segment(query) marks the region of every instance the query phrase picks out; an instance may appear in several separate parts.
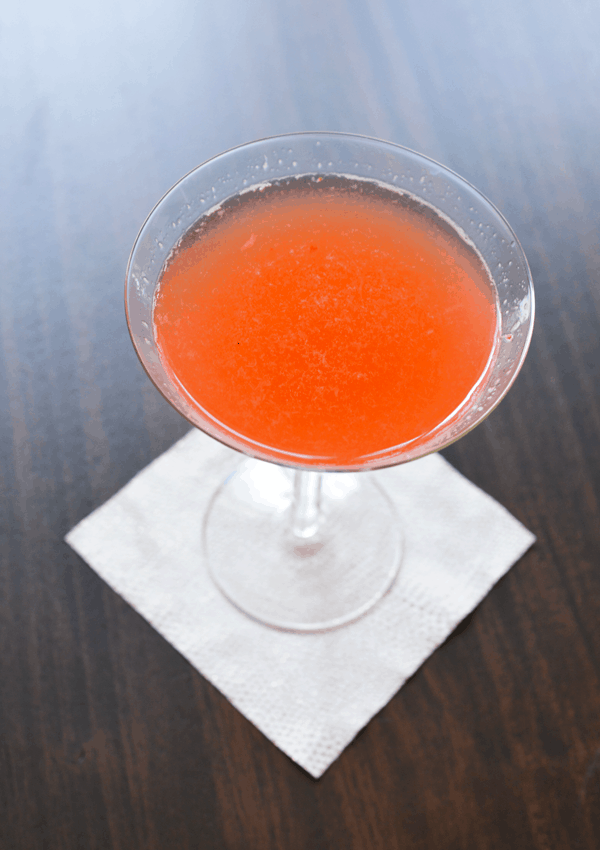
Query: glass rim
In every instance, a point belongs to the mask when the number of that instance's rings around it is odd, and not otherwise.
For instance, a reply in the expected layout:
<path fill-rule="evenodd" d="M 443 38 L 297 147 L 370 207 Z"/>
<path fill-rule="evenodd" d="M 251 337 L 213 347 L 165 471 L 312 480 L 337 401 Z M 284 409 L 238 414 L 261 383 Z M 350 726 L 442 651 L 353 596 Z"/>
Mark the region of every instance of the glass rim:
<path fill-rule="evenodd" d="M 372 470 L 398 465 L 441 450 L 465 436 L 487 418 L 497 407 L 514 384 L 529 350 L 535 319 L 535 294 L 531 272 L 524 250 L 516 234 L 504 215 L 489 198 L 469 181 L 447 166 L 428 156 L 398 143 L 363 134 L 329 131 L 307 130 L 267 136 L 235 145 L 208 158 L 188 171 L 169 188 L 152 207 L 139 230 L 129 255 L 125 278 L 125 309 L 127 325 L 134 348 L 145 373 L 165 400 L 192 425 L 224 445 L 243 454 L 283 466 L 314 471 L 333 472 Z M 187 180 L 213 163 L 237 152 L 287 140 L 309 138 L 362 142 L 398 151 L 420 163 L 429 164 L 472 193 L 494 214 L 507 231 L 525 272 L 525 283 L 529 299 L 528 327 L 518 355 L 512 362 L 510 378 L 495 399 L 459 433 L 435 443 L 435 435 L 457 417 L 473 396 L 483 390 L 494 368 L 494 351 L 475 385 L 457 407 L 441 422 L 429 431 L 410 440 L 357 458 L 350 464 L 335 463 L 330 456 L 302 455 L 263 444 L 237 433 L 208 412 L 181 385 L 176 388 L 180 398 L 183 391 L 194 402 L 193 408 L 202 412 L 202 417 L 222 428 L 223 436 L 189 418 L 163 391 L 147 367 L 143 351 L 137 342 L 132 327 L 129 297 L 131 274 L 134 258 L 151 220 L 164 203 Z M 416 443 L 423 446 L 423 450 L 404 456 L 403 449 Z M 487 261 L 482 257 L 484 264 L 497 288 Z M 196 222 L 211 211 L 207 210 L 196 217 Z M 459 225 L 450 218 L 454 228 L 460 231 Z M 400 192 L 404 191 L 395 185 L 386 184 Z M 436 209 L 435 202 L 423 201 Z M 323 170 L 324 175 L 338 172 Z M 305 176 L 317 171 L 304 171 Z M 239 439 L 228 440 L 229 434 Z M 403 194 L 413 194 L 407 188 Z M 173 384 L 173 376 L 169 375 L 169 381 Z M 416 192 L 413 197 L 422 200 Z"/>

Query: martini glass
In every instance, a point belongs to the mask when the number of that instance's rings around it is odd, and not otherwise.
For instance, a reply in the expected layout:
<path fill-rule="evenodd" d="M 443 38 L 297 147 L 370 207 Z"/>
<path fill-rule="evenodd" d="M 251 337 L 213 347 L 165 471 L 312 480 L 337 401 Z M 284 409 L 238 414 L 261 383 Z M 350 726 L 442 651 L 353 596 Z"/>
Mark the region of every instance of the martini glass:
<path fill-rule="evenodd" d="M 275 628 L 304 632 L 333 629 L 362 617 L 390 590 L 401 568 L 403 551 L 402 520 L 373 470 L 413 460 L 444 448 L 477 426 L 497 405 L 510 388 L 524 361 L 533 329 L 534 293 L 528 264 L 516 236 L 499 211 L 468 182 L 431 159 L 392 143 L 349 134 L 309 132 L 262 139 L 224 152 L 190 172 L 167 193 L 149 215 L 134 244 L 127 271 L 125 298 L 129 331 L 141 363 L 159 391 L 192 425 L 241 454 L 239 468 L 214 491 L 204 518 L 199 518 L 199 547 L 214 581 L 230 602 L 261 623 Z M 153 320 L 154 303 L 164 266 L 185 235 L 210 210 L 256 185 L 310 175 L 335 175 L 376 182 L 434 209 L 479 255 L 490 273 L 497 300 L 497 332 L 486 368 L 459 406 L 439 424 L 421 436 L 341 464 L 333 458 L 292 452 L 280 446 L 262 443 L 220 421 L 187 391 L 161 360 Z"/>

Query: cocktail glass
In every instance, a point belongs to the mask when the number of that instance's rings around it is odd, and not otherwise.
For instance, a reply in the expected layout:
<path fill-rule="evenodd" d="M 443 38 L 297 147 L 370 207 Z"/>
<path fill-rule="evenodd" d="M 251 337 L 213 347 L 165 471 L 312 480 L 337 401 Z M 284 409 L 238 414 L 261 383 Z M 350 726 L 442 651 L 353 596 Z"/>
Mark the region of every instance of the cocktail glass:
<path fill-rule="evenodd" d="M 129 331 L 142 365 L 159 391 L 192 425 L 247 457 L 213 494 L 206 515 L 198 520 L 202 554 L 217 585 L 234 606 L 267 626 L 296 631 L 317 631 L 336 628 L 363 616 L 390 590 L 401 568 L 403 549 L 402 520 L 373 470 L 413 460 L 446 447 L 474 428 L 493 410 L 511 387 L 525 358 L 533 329 L 534 291 L 527 262 L 517 238 L 500 212 L 468 182 L 434 161 L 398 145 L 365 137 L 338 133 L 308 132 L 263 139 L 226 151 L 185 175 L 158 203 L 145 222 L 134 245 L 127 270 L 125 298 Z M 428 433 L 341 466 L 332 459 L 294 453 L 257 442 L 217 420 L 167 371 L 159 355 L 153 321 L 155 296 L 165 263 L 184 235 L 211 209 L 255 185 L 303 175 L 337 175 L 378 182 L 434 208 L 479 253 L 490 273 L 496 291 L 498 316 L 495 344 L 484 373 L 458 408 Z"/>

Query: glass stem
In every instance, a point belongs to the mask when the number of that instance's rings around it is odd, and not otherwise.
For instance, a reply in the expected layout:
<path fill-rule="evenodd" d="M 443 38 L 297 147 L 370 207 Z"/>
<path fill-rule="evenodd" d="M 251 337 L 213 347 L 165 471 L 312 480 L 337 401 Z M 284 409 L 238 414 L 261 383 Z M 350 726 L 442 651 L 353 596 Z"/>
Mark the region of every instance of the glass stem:
<path fill-rule="evenodd" d="M 296 470 L 294 481 L 294 498 L 292 518 L 292 531 L 295 536 L 304 539 L 313 537 L 319 528 L 320 522 L 320 501 L 322 477 L 322 473 Z"/>

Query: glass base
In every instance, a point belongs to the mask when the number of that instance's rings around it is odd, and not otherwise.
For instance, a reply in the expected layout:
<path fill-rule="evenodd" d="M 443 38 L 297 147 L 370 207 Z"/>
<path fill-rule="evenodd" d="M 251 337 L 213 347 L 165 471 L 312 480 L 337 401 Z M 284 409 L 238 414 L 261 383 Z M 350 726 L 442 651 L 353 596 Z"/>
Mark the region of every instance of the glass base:
<path fill-rule="evenodd" d="M 294 498 L 294 471 L 260 461 L 247 460 L 215 492 L 205 517 L 203 532 L 204 553 L 213 579 L 225 596 L 244 613 L 266 625 L 285 630 L 304 632 L 329 630 L 356 620 L 372 608 L 390 589 L 399 571 L 403 548 L 401 529 L 393 503 L 369 474 L 323 473 L 318 518 L 310 524 L 298 525 Z"/>

